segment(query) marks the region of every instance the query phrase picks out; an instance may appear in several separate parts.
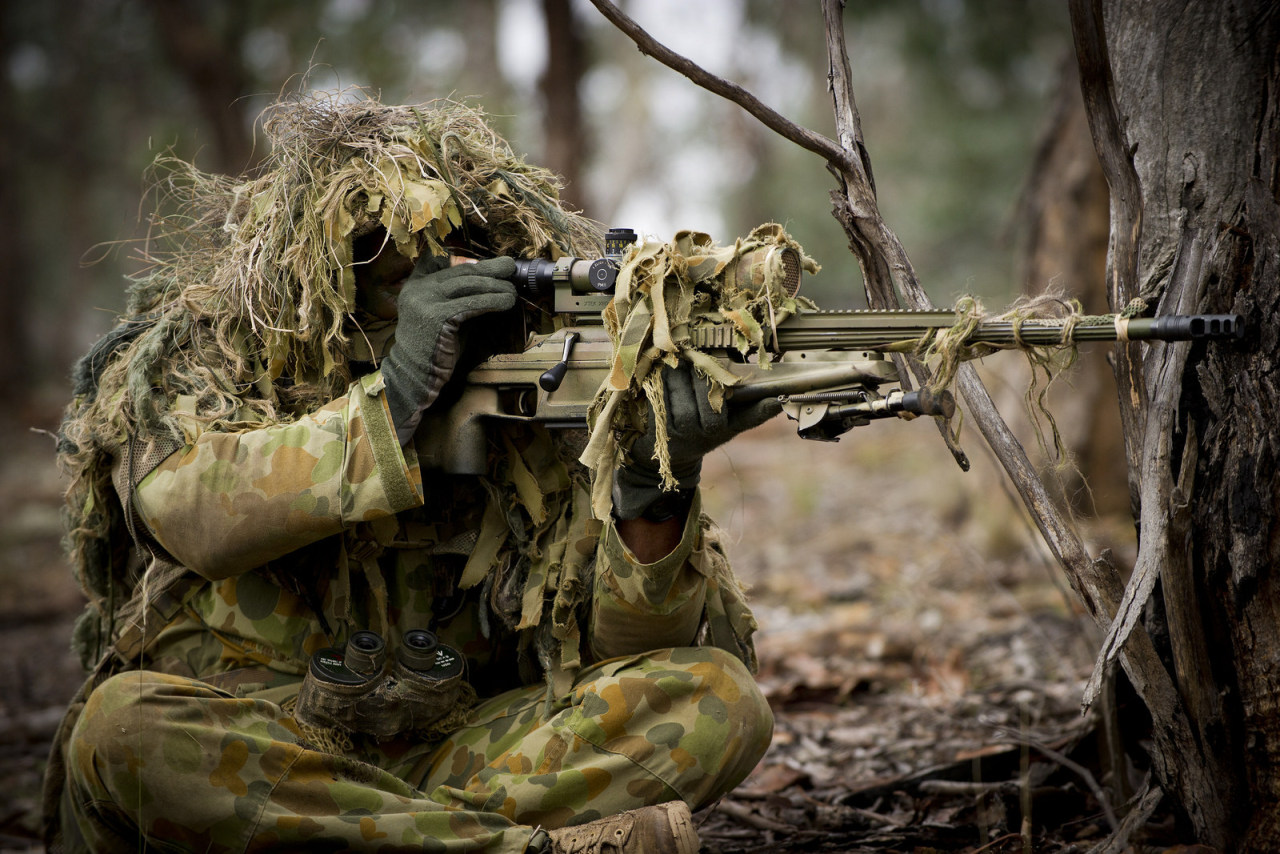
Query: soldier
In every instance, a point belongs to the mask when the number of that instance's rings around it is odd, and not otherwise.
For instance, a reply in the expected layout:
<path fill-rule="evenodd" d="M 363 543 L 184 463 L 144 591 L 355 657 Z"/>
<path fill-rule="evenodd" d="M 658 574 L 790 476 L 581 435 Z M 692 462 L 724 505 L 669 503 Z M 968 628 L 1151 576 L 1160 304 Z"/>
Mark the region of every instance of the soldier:
<path fill-rule="evenodd" d="M 516 294 L 511 257 L 593 253 L 595 228 L 560 206 L 554 176 L 517 158 L 474 111 L 451 102 L 390 108 L 369 100 L 277 104 L 266 125 L 273 151 L 257 177 L 233 182 L 172 161 L 165 182 L 182 208 L 165 220 L 169 247 L 149 246 L 151 268 L 134 282 L 128 317 L 81 361 L 61 438 L 60 457 L 72 477 L 67 510 L 72 558 L 91 603 L 75 635 L 91 674 L 64 721 L 46 776 L 46 828 L 51 850 L 184 850 L 697 851 L 690 815 L 744 780 L 770 742 L 773 718 L 751 675 L 753 626 L 695 488 L 703 454 L 778 411 L 768 402 L 731 418 L 708 407 L 705 381 L 687 366 L 665 370 L 664 396 L 614 475 L 612 512 L 593 516 L 590 477 L 565 434 L 525 427 L 491 431 L 488 470 L 481 476 L 451 475 L 419 465 L 432 420 L 446 411 L 469 364 L 554 319 Z M 386 664 L 344 670 L 377 685 L 334 696 L 304 688 L 320 652 L 372 634 L 392 661 L 425 630 L 466 663 L 448 691 L 414 705 Z M 655 452 L 658 433 L 671 437 L 667 470 L 678 489 L 664 489 Z"/>

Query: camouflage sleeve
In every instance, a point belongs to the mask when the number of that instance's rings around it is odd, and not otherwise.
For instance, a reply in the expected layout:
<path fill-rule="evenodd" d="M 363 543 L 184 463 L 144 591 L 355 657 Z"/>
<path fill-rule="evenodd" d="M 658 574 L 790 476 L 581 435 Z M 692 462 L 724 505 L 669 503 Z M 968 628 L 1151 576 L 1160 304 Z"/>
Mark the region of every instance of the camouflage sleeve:
<path fill-rule="evenodd" d="M 353 383 L 347 394 L 292 423 L 234 433 L 205 432 L 167 458 L 138 485 L 135 495 L 138 512 L 158 542 L 183 563 L 204 577 L 216 580 L 244 572 L 359 522 L 394 514 L 422 503 L 422 476 L 412 450 L 402 450 L 396 438 L 382 391 L 381 375 L 376 372 Z"/>
<path fill-rule="evenodd" d="M 670 554 L 651 564 L 642 564 L 622 541 L 612 520 L 607 520 L 600 541 L 594 584 L 590 643 L 593 654 L 600 659 L 664 648 L 692 645 L 702 620 L 708 581 L 695 557 L 702 546 L 706 522 L 700 512 L 700 495 L 696 494 L 680 542 Z"/>

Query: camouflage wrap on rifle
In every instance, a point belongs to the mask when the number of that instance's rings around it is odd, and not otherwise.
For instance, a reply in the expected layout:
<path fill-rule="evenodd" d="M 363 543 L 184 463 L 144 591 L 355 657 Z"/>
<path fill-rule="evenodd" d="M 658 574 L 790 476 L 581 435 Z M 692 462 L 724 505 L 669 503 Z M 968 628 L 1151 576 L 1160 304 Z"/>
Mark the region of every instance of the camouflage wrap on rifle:
<path fill-rule="evenodd" d="M 615 284 L 614 296 L 603 313 L 613 345 L 612 367 L 591 408 L 591 438 L 580 460 L 594 472 L 593 511 L 602 518 L 610 513 L 613 472 L 626 461 L 630 444 L 643 431 L 646 418 L 653 417 L 659 425 L 655 456 L 666 489 L 675 489 L 663 426 L 666 412 L 648 410 L 648 401 L 663 401 L 663 364 L 673 368 L 684 359 L 709 380 L 708 398 L 716 413 L 723 407 L 725 390 L 740 381 L 711 356 L 693 346 L 691 333 L 705 324 L 728 328 L 736 350 L 757 355 L 765 368 L 771 357 L 764 345 L 770 330 L 802 306 L 813 307 L 806 299 L 789 293 L 782 285 L 783 269 L 781 253 L 766 250 L 794 250 L 804 272 L 815 273 L 820 268 L 780 226 L 766 223 L 729 246 L 717 246 L 706 233 L 680 231 L 669 244 L 653 241 L 638 244 L 625 256 Z"/>

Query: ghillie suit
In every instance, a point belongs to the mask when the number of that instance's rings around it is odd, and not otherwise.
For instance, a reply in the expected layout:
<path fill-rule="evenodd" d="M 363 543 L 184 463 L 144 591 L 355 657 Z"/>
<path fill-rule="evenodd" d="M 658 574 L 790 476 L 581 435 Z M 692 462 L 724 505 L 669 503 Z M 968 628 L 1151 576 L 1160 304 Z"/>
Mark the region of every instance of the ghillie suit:
<path fill-rule="evenodd" d="M 560 207 L 556 176 L 522 161 L 473 108 L 445 101 L 413 106 L 383 106 L 374 101 L 296 100 L 272 107 L 263 124 L 272 152 L 249 181 L 208 174 L 174 158 L 157 161 L 156 191 L 174 211 L 158 214 L 145 250 L 146 271 L 133 280 L 126 317 L 75 366 L 73 399 L 62 424 L 58 457 L 72 481 L 66 496 L 66 525 L 74 572 L 91 603 L 76 630 L 76 647 L 86 667 L 97 661 L 117 631 L 114 622 L 144 573 L 143 558 L 129 552 L 136 524 L 112 482 L 113 461 L 128 460 L 123 479 L 136 484 L 158 460 L 184 443 L 192 417 L 206 430 L 234 431 L 288 421 L 343 393 L 350 382 L 354 300 L 353 241 L 381 226 L 405 257 L 442 253 L 446 237 L 498 253 L 546 257 L 592 253 L 598 231 L 592 223 Z M 163 407 L 176 400 L 184 410 L 179 417 Z"/>
<path fill-rule="evenodd" d="M 588 474 L 558 437 L 531 427 L 490 436 L 490 471 L 478 478 L 423 472 L 416 447 L 396 437 L 376 360 L 386 351 L 395 321 L 373 321 L 357 312 L 354 266 L 363 237 L 385 234 L 401 254 L 598 255 L 595 225 L 561 208 L 553 175 L 522 163 L 473 110 L 451 103 L 406 107 L 326 101 L 282 104 L 265 121 L 273 152 L 254 178 L 236 182 L 164 160 L 160 185 L 179 212 L 158 219 L 147 271 L 134 281 L 127 318 L 82 360 L 61 437 L 60 458 L 73 480 L 66 496 L 70 555 L 90 602 L 75 642 L 92 675 L 67 712 L 49 761 L 44 804 L 49 849 L 133 850 L 152 839 L 216 851 L 266 846 L 525 851 L 539 824 L 551 827 L 681 798 L 691 805 L 709 803 L 743 779 L 768 746 L 772 717 L 751 676 L 753 624 L 712 528 L 694 501 L 677 547 L 652 564 L 638 564 L 610 520 L 592 516 Z M 467 659 L 466 696 L 435 720 L 383 742 L 384 731 L 307 723 L 297 705 L 309 662 L 359 628 L 395 640 L 427 628 Z M 527 308 L 525 320 L 544 328 L 555 319 Z"/>

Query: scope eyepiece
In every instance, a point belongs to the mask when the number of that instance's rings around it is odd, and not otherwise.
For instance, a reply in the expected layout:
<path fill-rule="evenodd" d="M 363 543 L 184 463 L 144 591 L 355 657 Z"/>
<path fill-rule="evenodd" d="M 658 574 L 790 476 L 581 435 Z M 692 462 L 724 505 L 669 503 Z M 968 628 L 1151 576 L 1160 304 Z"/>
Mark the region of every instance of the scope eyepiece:
<path fill-rule="evenodd" d="M 516 270 L 511 279 L 521 294 L 531 297 L 552 293 L 558 283 L 566 283 L 575 294 L 607 294 L 613 291 L 618 271 L 618 262 L 611 258 L 583 259 L 566 256 L 554 262 L 544 259 L 516 259 Z"/>
<path fill-rule="evenodd" d="M 535 297 L 544 292 L 550 291 L 553 286 L 555 263 L 544 259 L 515 259 L 516 270 L 511 279 L 521 293 Z"/>
<path fill-rule="evenodd" d="M 565 256 L 556 261 L 541 259 L 515 259 L 516 269 L 511 279 L 521 294 L 534 298 L 553 292 L 558 283 L 567 283 L 573 292 L 579 294 L 607 294 L 612 292 L 621 262 L 627 251 L 637 240 L 637 233 L 629 228 L 610 228 L 604 238 L 605 251 L 602 258 L 588 259 Z"/>

